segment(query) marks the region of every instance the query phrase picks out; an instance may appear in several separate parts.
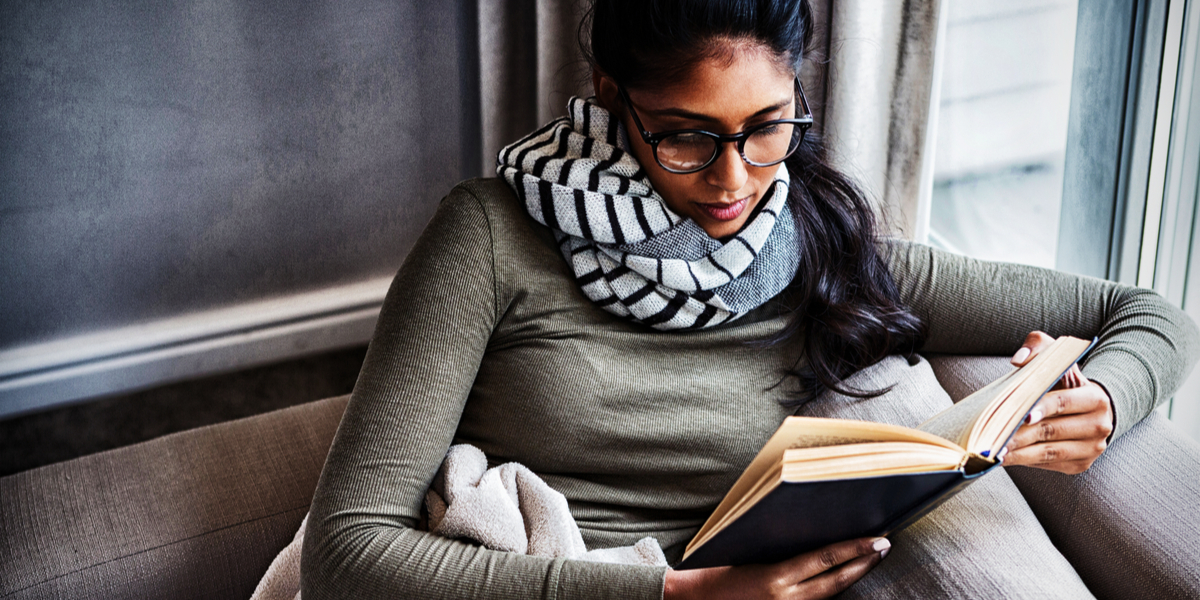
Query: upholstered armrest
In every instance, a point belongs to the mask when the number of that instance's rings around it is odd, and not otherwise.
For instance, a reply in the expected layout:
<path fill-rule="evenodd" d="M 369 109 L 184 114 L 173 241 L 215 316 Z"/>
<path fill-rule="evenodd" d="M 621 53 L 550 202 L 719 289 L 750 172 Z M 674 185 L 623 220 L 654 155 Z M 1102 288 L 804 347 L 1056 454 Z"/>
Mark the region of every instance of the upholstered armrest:
<path fill-rule="evenodd" d="M 1072 476 L 1026 467 L 1014 467 L 1006 469 L 1050 537 L 1098 598 L 1200 598 L 1200 479 L 1200 446 L 1156 412 L 1120 437 L 1086 473 Z M 1006 357 L 965 357 L 935 356 L 928 358 L 939 381 L 955 402 L 1011 368 Z"/>
<path fill-rule="evenodd" d="M 275 555 L 290 542 L 306 512 L 347 399 L 343 396 L 185 432 L 0 478 L 0 598 L 248 598 Z"/>
<path fill-rule="evenodd" d="M 82 597 L 168 597 L 173 598 L 248 597 L 275 555 L 291 540 L 309 506 L 326 454 L 348 398 L 340 397 L 160 438 L 152 441 L 0 478 L 0 598 Z M 1200 447 L 1156 414 L 1123 435 L 1087 473 L 1073 477 L 1021 467 L 1007 469 L 1059 550 L 1070 560 L 1088 586 L 1101 598 L 1200 598 L 1200 459 Z M 1009 368 L 1005 358 L 930 357 L 937 378 L 956 401 Z"/>

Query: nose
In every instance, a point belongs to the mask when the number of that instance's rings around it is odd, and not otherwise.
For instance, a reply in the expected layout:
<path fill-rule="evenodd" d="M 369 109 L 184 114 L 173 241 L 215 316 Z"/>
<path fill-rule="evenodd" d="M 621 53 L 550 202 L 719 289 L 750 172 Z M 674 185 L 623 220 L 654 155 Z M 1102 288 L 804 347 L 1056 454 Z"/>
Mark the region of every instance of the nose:
<path fill-rule="evenodd" d="M 705 170 L 705 180 L 709 184 L 731 193 L 741 190 L 746 183 L 749 175 L 746 166 L 739 153 L 735 142 L 726 142 L 715 162 Z"/>

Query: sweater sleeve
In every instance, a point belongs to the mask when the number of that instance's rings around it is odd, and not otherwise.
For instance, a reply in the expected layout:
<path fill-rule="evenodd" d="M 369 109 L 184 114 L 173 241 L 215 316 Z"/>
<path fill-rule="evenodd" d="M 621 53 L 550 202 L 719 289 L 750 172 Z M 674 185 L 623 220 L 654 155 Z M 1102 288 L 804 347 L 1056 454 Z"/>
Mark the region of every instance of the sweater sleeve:
<path fill-rule="evenodd" d="M 1200 352 L 1200 332 L 1188 316 L 1151 290 L 1030 266 L 982 261 L 941 251 L 919 244 L 896 242 L 890 245 L 889 263 L 903 299 L 928 325 L 928 337 L 924 351 L 945 353 L 1007 355 L 1014 353 L 1029 332 L 1039 329 L 1052 336 L 1071 335 L 1083 338 L 1099 337 L 1098 344 L 1081 363 L 1083 374 L 1109 391 L 1118 420 L 1114 437 L 1121 435 L 1174 393 L 1194 365 Z"/>
<path fill-rule="evenodd" d="M 360 375 L 330 451 L 313 499 L 302 554 L 302 595 L 309 600 L 329 598 L 661 598 L 665 569 L 543 558 L 489 550 L 470 543 L 439 537 L 417 529 L 424 496 L 452 441 L 492 331 L 501 316 L 501 306 L 493 261 L 492 233 L 483 205 L 461 186 L 444 200 L 395 278 L 387 296 Z"/>

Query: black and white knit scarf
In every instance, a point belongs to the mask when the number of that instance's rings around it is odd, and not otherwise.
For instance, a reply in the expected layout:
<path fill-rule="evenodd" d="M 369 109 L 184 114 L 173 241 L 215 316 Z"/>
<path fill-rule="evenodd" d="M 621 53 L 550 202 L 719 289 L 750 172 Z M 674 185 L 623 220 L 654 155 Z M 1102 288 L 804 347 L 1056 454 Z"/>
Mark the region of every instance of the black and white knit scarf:
<path fill-rule="evenodd" d="M 629 150 L 629 142 L 621 122 L 590 99 L 571 98 L 568 113 L 499 152 L 497 171 L 512 187 L 533 218 L 554 231 L 561 250 L 585 296 L 609 312 L 661 330 L 705 328 L 728 322 L 759 306 L 783 290 L 795 275 L 799 262 L 795 226 L 787 202 L 789 174 L 782 164 L 759 209 L 735 236 L 723 242 L 710 237 L 698 224 L 673 212 L 651 186 L 648 177 Z"/>

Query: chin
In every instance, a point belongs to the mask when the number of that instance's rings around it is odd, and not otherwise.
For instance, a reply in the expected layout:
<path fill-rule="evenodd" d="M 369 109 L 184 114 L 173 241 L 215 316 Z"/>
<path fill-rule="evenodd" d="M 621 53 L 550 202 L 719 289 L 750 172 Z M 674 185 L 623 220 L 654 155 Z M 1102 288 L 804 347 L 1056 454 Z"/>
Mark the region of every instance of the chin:
<path fill-rule="evenodd" d="M 739 219 L 734 221 L 701 223 L 701 226 L 709 236 L 715 239 L 719 239 L 731 236 L 737 233 L 744 225 L 747 220 Z"/>

